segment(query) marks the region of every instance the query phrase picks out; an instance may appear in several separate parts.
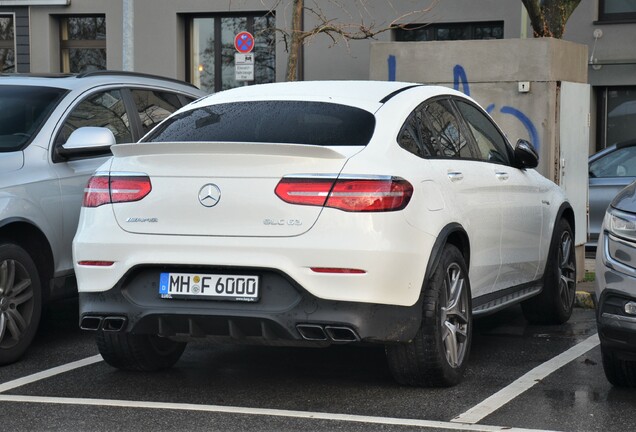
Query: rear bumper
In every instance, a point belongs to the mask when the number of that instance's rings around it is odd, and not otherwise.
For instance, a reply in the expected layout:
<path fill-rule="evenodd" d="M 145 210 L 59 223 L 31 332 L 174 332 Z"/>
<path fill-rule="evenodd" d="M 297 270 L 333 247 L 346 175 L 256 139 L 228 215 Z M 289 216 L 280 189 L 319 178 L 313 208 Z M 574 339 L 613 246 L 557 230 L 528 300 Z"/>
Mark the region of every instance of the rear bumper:
<path fill-rule="evenodd" d="M 146 235 L 126 233 L 115 222 L 109 205 L 83 210 L 79 228 L 73 243 L 73 252 L 79 292 L 105 292 L 116 286 L 133 269 L 153 264 L 169 267 L 181 266 L 186 267 L 269 268 L 286 275 L 314 297 L 325 300 L 406 306 L 412 306 L 419 298 L 429 257 L 436 238 L 406 223 L 401 212 L 365 214 L 346 214 L 337 210 L 325 209 L 318 222 L 304 235 L 293 237 L 234 237 L 212 236 Z M 358 269 L 365 272 L 358 274 L 317 273 L 311 269 L 316 267 Z M 108 261 L 114 264 L 105 267 L 80 265 L 79 261 Z"/>
<path fill-rule="evenodd" d="M 413 306 L 399 306 L 326 300 L 315 297 L 286 275 L 275 270 L 251 269 L 170 266 L 169 271 L 216 271 L 257 274 L 261 282 L 261 294 L 258 302 L 240 302 L 188 299 L 162 299 L 158 292 L 159 273 L 167 270 L 165 266 L 144 267 L 133 268 L 114 288 L 104 292 L 80 292 L 80 323 L 84 329 L 129 332 L 139 334 L 154 334 L 175 338 L 188 338 L 206 337 L 221 342 L 278 345 L 325 345 L 359 341 L 380 343 L 409 341 L 416 335 L 421 319 L 420 299 Z"/>

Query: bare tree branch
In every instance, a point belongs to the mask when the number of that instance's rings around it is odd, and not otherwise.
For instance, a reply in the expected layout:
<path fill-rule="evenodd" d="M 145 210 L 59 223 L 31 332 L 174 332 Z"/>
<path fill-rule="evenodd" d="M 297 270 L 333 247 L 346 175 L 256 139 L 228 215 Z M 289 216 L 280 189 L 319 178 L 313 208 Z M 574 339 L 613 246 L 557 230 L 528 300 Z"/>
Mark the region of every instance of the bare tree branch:
<path fill-rule="evenodd" d="M 297 64 L 299 60 L 299 51 L 301 47 L 311 42 L 314 38 L 323 35 L 329 38 L 331 42 L 330 47 L 342 43 L 349 49 L 350 41 L 372 39 L 383 33 L 398 28 L 404 28 L 408 24 L 420 24 L 422 17 L 426 14 L 437 4 L 439 0 L 429 0 L 426 7 L 401 14 L 389 22 L 385 22 L 378 24 L 375 20 L 366 0 L 353 0 L 352 3 L 356 10 L 355 14 L 346 8 L 342 0 L 331 0 L 327 2 L 315 0 L 279 0 L 273 1 L 261 0 L 262 5 L 269 7 L 269 12 L 273 13 L 282 7 L 285 16 L 283 26 L 277 25 L 274 30 L 279 34 L 289 55 L 287 65 L 286 80 L 297 80 Z M 340 16 L 346 18 L 329 18 L 325 12 L 324 5 L 330 5 L 337 8 L 341 11 Z M 301 25 L 303 17 L 310 17 L 315 24 L 308 29 Z M 291 13 L 292 20 L 291 25 L 287 25 L 286 16 Z M 391 1 L 387 0 L 387 3 L 393 11 L 397 11 Z"/>

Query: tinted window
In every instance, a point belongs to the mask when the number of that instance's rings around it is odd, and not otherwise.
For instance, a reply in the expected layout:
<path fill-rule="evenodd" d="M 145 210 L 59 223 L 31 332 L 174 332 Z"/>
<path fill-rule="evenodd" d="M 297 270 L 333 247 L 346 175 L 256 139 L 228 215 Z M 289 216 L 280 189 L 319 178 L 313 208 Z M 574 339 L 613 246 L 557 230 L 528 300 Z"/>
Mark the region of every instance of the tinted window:
<path fill-rule="evenodd" d="M 142 134 L 145 135 L 148 131 L 182 106 L 178 96 L 172 93 L 147 90 L 140 90 L 136 89 L 131 91 L 140 119 L 142 126 Z"/>
<path fill-rule="evenodd" d="M 129 121 L 122 95 L 118 89 L 94 94 L 77 105 L 66 119 L 61 130 L 58 135 L 56 141 L 56 145 L 62 145 L 67 141 L 72 132 L 79 128 L 85 126 L 102 127 L 109 128 L 115 137 L 117 143 L 131 142 L 132 138 Z"/>
<path fill-rule="evenodd" d="M 425 120 L 425 113 L 424 115 L 425 106 L 422 105 L 413 111 L 406 121 L 400 133 L 398 140 L 399 145 L 406 150 L 421 157 L 441 156 L 433 144 L 434 141 L 433 132 L 429 125 Z"/>
<path fill-rule="evenodd" d="M 618 149 L 591 163 L 589 169 L 590 177 L 602 178 L 609 177 L 636 177 L 636 146 L 635 146 Z"/>
<path fill-rule="evenodd" d="M 439 100 L 429 103 L 426 107 L 426 121 L 431 130 L 431 140 L 430 145 L 434 150 L 433 155 L 438 157 L 451 158 L 465 158 L 469 159 L 474 158 L 469 143 L 460 127 L 459 123 L 448 100 Z"/>
<path fill-rule="evenodd" d="M 479 153 L 478 157 L 482 160 L 496 163 L 509 164 L 509 160 L 506 141 L 492 122 L 484 113 L 474 106 L 459 100 L 456 103 L 459 110 L 468 124 L 470 131 L 475 139 Z"/>
<path fill-rule="evenodd" d="M 288 101 L 253 101 L 222 104 L 203 107 L 181 113 L 165 122 L 152 132 L 144 141 L 168 142 L 173 141 L 207 141 L 285 143 L 333 146 L 365 146 L 373 135 L 375 119 L 372 113 L 349 106 L 318 102 Z"/>
<path fill-rule="evenodd" d="M 54 88 L 29 86 L 14 86 L 2 85 L 0 89 L 0 152 L 17 151 L 27 144 L 44 123 L 52 111 L 65 94 L 66 90 Z"/>

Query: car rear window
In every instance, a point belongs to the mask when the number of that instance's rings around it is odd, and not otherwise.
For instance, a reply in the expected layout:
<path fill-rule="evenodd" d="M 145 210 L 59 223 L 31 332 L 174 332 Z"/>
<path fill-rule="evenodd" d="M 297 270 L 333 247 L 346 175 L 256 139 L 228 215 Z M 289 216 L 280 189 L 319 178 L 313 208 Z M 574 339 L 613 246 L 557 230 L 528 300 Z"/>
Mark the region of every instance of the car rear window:
<path fill-rule="evenodd" d="M 366 146 L 372 137 L 375 126 L 375 118 L 372 113 L 355 107 L 333 103 L 298 101 L 252 101 L 221 104 L 197 108 L 171 117 L 152 131 L 142 142 L 186 142 L 199 141 L 222 142 L 278 143 L 302 144 L 328 146 Z"/>
<path fill-rule="evenodd" d="M 28 144 L 36 134 L 67 91 L 64 89 L 36 86 L 0 85 L 0 152 L 8 152 L 20 150 Z"/>

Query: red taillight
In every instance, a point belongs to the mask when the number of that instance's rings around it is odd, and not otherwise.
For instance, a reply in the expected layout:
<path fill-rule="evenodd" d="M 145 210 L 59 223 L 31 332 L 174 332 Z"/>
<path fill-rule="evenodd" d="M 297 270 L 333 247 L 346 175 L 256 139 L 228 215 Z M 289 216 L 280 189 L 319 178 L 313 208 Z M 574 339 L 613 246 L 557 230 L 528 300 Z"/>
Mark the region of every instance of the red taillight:
<path fill-rule="evenodd" d="M 82 206 L 85 207 L 96 207 L 110 202 L 109 176 L 100 176 L 94 176 L 90 178 L 84 192 L 84 196 Z"/>
<path fill-rule="evenodd" d="M 323 206 L 333 186 L 335 179 L 319 179 L 297 178 L 282 178 L 276 187 L 275 191 L 276 195 L 284 201 L 293 204 Z"/>
<path fill-rule="evenodd" d="M 84 192 L 83 207 L 97 207 L 105 204 L 137 201 L 149 194 L 152 189 L 151 183 L 149 177 L 144 175 L 103 175 L 99 174 L 90 178 Z"/>
<path fill-rule="evenodd" d="M 276 195 L 284 201 L 293 204 L 324 206 L 352 212 L 377 212 L 401 210 L 406 207 L 413 193 L 413 187 L 408 181 L 396 177 L 386 178 L 349 178 L 339 179 L 283 178 L 278 184 L 275 190 Z"/>
<path fill-rule="evenodd" d="M 149 194 L 152 188 L 150 180 L 148 176 L 110 176 L 110 187 L 111 199 L 113 203 L 130 202 L 140 200 Z"/>

